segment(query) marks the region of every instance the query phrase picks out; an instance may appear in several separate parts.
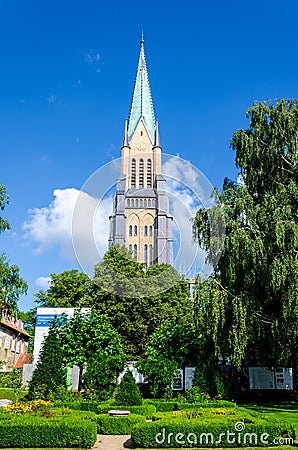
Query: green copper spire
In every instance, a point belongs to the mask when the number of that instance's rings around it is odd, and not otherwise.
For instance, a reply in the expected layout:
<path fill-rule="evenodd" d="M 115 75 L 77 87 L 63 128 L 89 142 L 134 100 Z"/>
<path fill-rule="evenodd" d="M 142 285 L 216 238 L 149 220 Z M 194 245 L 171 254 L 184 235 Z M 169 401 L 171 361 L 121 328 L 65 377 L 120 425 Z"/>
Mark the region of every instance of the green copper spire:
<path fill-rule="evenodd" d="M 142 39 L 140 42 L 141 46 L 135 82 L 132 101 L 131 104 L 128 122 L 128 141 L 130 141 L 140 120 L 142 118 L 151 139 L 152 143 L 154 143 L 155 131 L 155 119 L 150 87 L 148 73 L 146 63 L 144 48 L 144 39 L 142 33 Z"/>

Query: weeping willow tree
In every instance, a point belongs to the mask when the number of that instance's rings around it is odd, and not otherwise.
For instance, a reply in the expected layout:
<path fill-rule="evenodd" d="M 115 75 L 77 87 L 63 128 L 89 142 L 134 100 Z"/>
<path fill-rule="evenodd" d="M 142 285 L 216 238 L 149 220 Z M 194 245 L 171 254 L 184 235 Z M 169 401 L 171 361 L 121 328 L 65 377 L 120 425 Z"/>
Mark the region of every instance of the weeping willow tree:
<path fill-rule="evenodd" d="M 282 365 L 294 368 L 294 384 L 297 392 L 298 356 L 298 170 L 297 166 L 298 144 L 298 100 L 281 100 L 274 103 L 268 102 L 256 103 L 246 112 L 250 122 L 247 130 L 240 129 L 233 134 L 231 145 L 236 154 L 236 165 L 239 170 L 238 183 L 225 179 L 218 203 L 212 211 L 198 210 L 194 223 L 194 232 L 198 243 L 206 249 L 212 263 L 215 245 L 210 228 L 210 215 L 221 209 L 224 216 L 226 231 L 224 246 L 214 277 L 198 285 L 196 299 L 198 321 L 205 324 L 207 333 L 214 344 L 215 351 L 230 353 L 238 367 L 244 362 L 259 364 Z"/>

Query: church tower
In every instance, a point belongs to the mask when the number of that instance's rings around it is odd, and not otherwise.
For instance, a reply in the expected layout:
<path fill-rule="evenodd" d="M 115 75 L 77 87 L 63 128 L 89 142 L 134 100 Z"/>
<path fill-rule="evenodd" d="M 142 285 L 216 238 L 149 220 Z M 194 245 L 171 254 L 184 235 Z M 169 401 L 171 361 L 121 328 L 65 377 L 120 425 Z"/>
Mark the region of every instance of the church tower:
<path fill-rule="evenodd" d="M 110 228 L 109 247 L 117 243 L 124 245 L 131 251 L 138 262 L 142 262 L 148 267 L 155 262 L 173 264 L 172 217 L 169 213 L 169 201 L 166 189 L 166 181 L 161 173 L 161 150 L 158 123 L 155 118 L 144 49 L 144 38 L 140 42 L 140 51 L 131 105 L 128 119 L 125 123 L 124 135 L 122 147 L 122 162 L 121 175 L 117 180 L 114 202 L 113 213 L 110 217 Z"/>

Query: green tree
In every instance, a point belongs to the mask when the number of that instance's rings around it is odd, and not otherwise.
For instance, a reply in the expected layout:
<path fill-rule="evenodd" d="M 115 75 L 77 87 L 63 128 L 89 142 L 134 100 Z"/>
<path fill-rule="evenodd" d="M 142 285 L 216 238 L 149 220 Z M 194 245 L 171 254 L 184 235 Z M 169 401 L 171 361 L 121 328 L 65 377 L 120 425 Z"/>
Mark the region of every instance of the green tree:
<path fill-rule="evenodd" d="M 30 336 L 28 348 L 28 353 L 33 353 L 34 338 L 35 334 L 36 316 L 36 312 L 37 308 L 35 307 L 25 312 L 23 311 L 18 311 L 17 313 L 17 317 L 22 320 L 24 328 L 29 334 Z"/>
<path fill-rule="evenodd" d="M 115 328 L 121 336 L 125 351 L 130 359 L 137 359 L 144 353 L 146 343 L 149 337 L 165 320 L 179 318 L 191 314 L 191 306 L 187 284 L 172 266 L 166 264 L 154 265 L 145 270 L 144 265 L 137 262 L 126 248 L 115 245 L 105 254 L 103 262 L 95 266 L 95 282 L 97 289 L 92 298 L 92 306 L 101 314 L 106 314 Z M 90 307 L 90 302 L 84 305 Z"/>
<path fill-rule="evenodd" d="M 294 367 L 296 387 L 297 389 L 298 341 L 298 259 L 298 175 L 297 160 L 298 138 L 298 101 L 282 100 L 274 104 L 269 102 L 255 103 L 247 112 L 250 122 L 248 130 L 237 130 L 233 135 L 231 144 L 236 153 L 236 164 L 240 171 L 240 183 L 236 184 L 226 179 L 216 208 L 223 208 L 225 221 L 226 235 L 223 252 L 219 261 L 216 275 L 209 284 L 203 287 L 204 295 L 198 290 L 199 299 L 198 304 L 206 312 L 205 320 L 213 319 L 212 328 L 220 330 L 218 334 L 211 333 L 215 348 L 231 352 L 236 363 L 239 367 L 243 361 L 264 364 L 281 364 Z M 196 215 L 194 227 L 199 244 L 209 251 L 209 256 L 212 261 L 214 244 L 212 241 L 207 211 L 200 209 Z M 203 308 L 207 300 L 208 309 Z"/>
<path fill-rule="evenodd" d="M 28 285 L 20 276 L 19 267 L 15 265 L 11 265 L 7 256 L 3 252 L 0 256 L 0 307 L 7 310 L 11 314 L 15 314 L 17 310 L 17 303 L 20 296 L 27 293 Z M 9 201 L 9 196 L 4 186 L 0 183 L 0 211 L 4 210 Z M 0 233 L 10 228 L 9 222 L 2 217 L 0 217 Z"/>
<path fill-rule="evenodd" d="M 15 314 L 18 310 L 18 301 L 20 296 L 27 293 L 28 286 L 26 282 L 21 278 L 20 273 L 19 267 L 15 265 L 11 265 L 6 255 L 2 254 L 0 257 L 0 303 L 2 308 L 7 310 L 11 314 Z"/>
<path fill-rule="evenodd" d="M 80 306 L 81 303 L 89 303 L 89 298 L 92 293 L 92 283 L 88 275 L 77 270 L 66 270 L 59 274 L 51 274 L 51 281 L 47 290 L 41 290 L 35 294 L 36 299 L 35 302 L 41 307 L 75 307 Z"/>
<path fill-rule="evenodd" d="M 172 385 L 173 378 L 178 372 L 179 367 L 197 365 L 200 361 L 200 355 L 202 354 L 201 335 L 198 334 L 193 322 L 184 320 L 179 322 L 171 320 L 165 323 L 158 328 L 150 337 L 146 347 L 144 356 L 138 361 L 137 366 L 140 371 L 145 377 L 149 384 L 150 391 L 154 397 L 160 397 L 164 395 L 168 386 Z"/>
<path fill-rule="evenodd" d="M 139 388 L 136 383 L 134 378 L 132 372 L 128 369 L 125 373 L 116 391 L 115 397 L 115 401 L 117 405 L 122 406 L 135 406 L 142 405 L 142 399 L 141 394 Z"/>
<path fill-rule="evenodd" d="M 55 327 L 50 327 L 48 335 L 45 337 L 43 345 L 37 365 L 33 373 L 32 378 L 29 384 L 28 399 L 34 399 L 38 398 L 47 399 L 52 398 L 61 393 L 66 387 L 65 367 L 63 363 L 63 355 L 62 344 L 58 333 Z"/>
<path fill-rule="evenodd" d="M 93 391 L 102 398 L 111 394 L 115 386 L 115 381 L 117 377 L 124 368 L 126 360 L 126 357 L 123 351 L 120 337 L 116 330 L 112 327 L 106 317 L 100 315 L 93 309 L 88 312 L 83 312 L 76 310 L 72 318 L 58 317 L 54 324 L 59 333 L 62 344 L 63 352 L 63 361 L 66 366 L 78 365 L 81 369 L 86 370 L 82 377 L 87 388 Z"/>
<path fill-rule="evenodd" d="M 5 188 L 1 183 L 0 186 L 0 210 L 4 210 L 6 206 L 9 202 L 9 196 L 6 189 Z M 1 216 L 0 218 L 0 233 L 10 228 L 9 222 L 3 218 Z"/>

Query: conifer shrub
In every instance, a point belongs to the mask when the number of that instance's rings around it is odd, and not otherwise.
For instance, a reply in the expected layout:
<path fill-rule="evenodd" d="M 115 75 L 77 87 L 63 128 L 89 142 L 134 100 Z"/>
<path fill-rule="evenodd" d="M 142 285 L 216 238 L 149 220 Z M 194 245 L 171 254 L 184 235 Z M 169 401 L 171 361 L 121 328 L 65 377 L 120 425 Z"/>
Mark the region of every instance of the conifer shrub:
<path fill-rule="evenodd" d="M 59 396 L 66 391 L 66 375 L 63 363 L 63 358 L 62 347 L 59 335 L 55 328 L 51 327 L 48 334 L 45 338 L 37 366 L 33 373 L 31 381 L 29 383 L 28 400 L 39 399 L 53 399 L 55 395 Z"/>
<path fill-rule="evenodd" d="M 117 389 L 115 396 L 115 403 L 119 405 L 124 405 L 128 406 L 132 405 L 135 406 L 142 405 L 142 399 L 140 391 L 134 379 L 132 372 L 128 369 Z"/>

